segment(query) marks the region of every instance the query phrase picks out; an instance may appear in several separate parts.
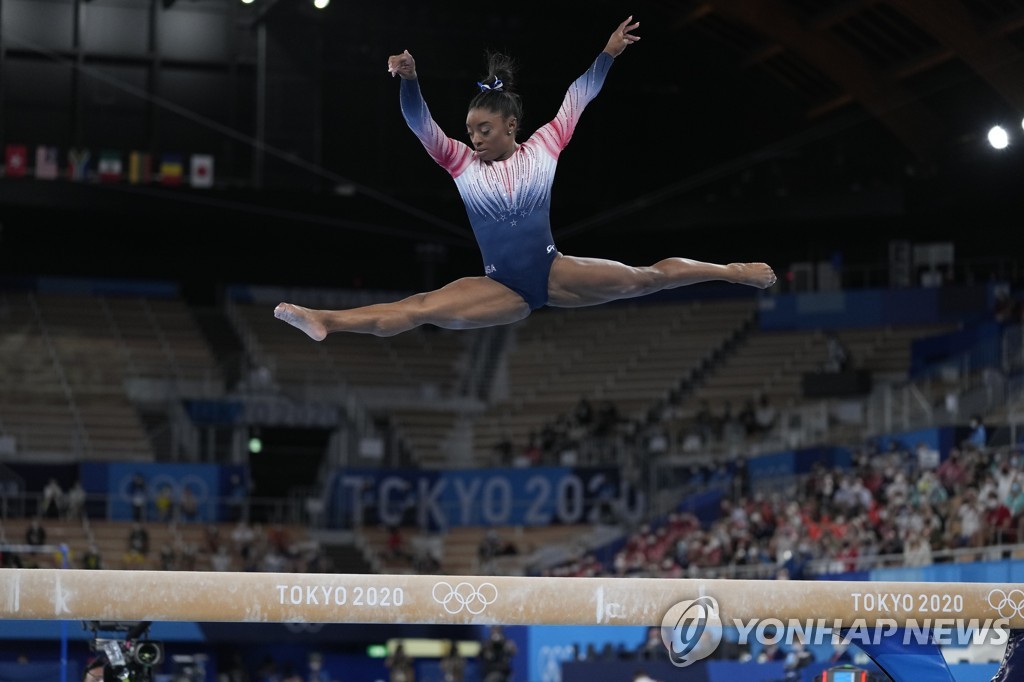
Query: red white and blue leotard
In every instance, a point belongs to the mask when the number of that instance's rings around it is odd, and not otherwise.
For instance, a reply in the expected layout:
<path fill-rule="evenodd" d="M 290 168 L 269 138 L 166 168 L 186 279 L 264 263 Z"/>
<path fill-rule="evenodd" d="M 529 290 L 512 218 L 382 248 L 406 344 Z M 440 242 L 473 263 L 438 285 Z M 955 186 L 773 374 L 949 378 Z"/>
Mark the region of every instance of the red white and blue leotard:
<path fill-rule="evenodd" d="M 587 71 L 570 85 L 555 118 L 537 130 L 505 161 L 482 162 L 470 146 L 447 136 L 431 117 L 416 80 L 402 80 L 400 94 L 402 112 L 407 123 L 432 158 L 452 176 L 465 206 L 477 242 L 482 254 L 485 274 L 515 291 L 535 310 L 548 302 L 548 280 L 551 264 L 557 255 L 550 224 L 551 189 L 559 156 L 570 140 L 583 109 L 600 91 L 614 58 L 603 51 Z"/>

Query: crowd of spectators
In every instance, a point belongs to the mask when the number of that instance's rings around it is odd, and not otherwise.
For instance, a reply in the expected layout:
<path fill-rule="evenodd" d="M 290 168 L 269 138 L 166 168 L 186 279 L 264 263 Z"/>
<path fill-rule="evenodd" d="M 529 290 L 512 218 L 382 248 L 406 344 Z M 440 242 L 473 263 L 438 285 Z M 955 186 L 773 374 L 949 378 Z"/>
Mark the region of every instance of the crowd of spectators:
<path fill-rule="evenodd" d="M 851 468 L 816 466 L 811 473 L 793 480 L 788 488 L 752 492 L 734 484 L 730 473 L 720 475 L 721 503 L 712 521 L 703 524 L 694 512 L 675 511 L 658 523 L 647 523 L 634 530 L 610 560 L 601 561 L 589 553 L 567 564 L 545 570 L 545 574 L 558 576 L 637 575 L 668 577 L 748 576 L 799 579 L 822 573 L 839 573 L 877 566 L 919 566 L 956 559 L 957 550 L 984 550 L 983 555 L 1000 558 L 1024 537 L 1024 456 L 1016 449 L 993 450 L 977 445 L 985 425 L 976 417 L 970 436 L 944 455 L 924 443 L 893 445 L 882 452 L 866 446 L 855 453 Z"/>
<path fill-rule="evenodd" d="M 88 527 L 75 525 L 69 527 L 82 534 L 80 538 L 66 538 L 68 553 L 66 559 L 71 567 L 90 569 L 116 568 L 137 569 L 323 573 L 332 571 L 331 562 L 319 542 L 287 525 L 276 523 L 267 525 L 239 520 L 225 536 L 218 523 L 184 525 L 173 523 L 131 521 L 125 531 L 123 550 L 118 551 L 109 544 L 102 546 Z M 0 562 L 3 566 L 24 568 L 61 566 L 66 558 L 60 551 L 24 551 L 11 543 L 0 555 Z M 35 515 L 25 527 L 24 545 L 47 549 L 47 524 L 56 522 Z M 153 546 L 152 535 L 157 530 L 163 531 L 158 549 Z M 16 539 L 7 537 L 8 543 Z"/>
<path fill-rule="evenodd" d="M 776 432 L 781 420 L 780 412 L 766 393 L 746 400 L 736 409 L 728 399 L 715 408 L 706 400 L 701 400 L 693 414 L 682 411 L 679 394 L 673 394 L 667 399 L 656 403 L 640 418 L 630 418 L 622 414 L 614 401 L 605 400 L 595 405 L 584 396 L 580 398 L 572 410 L 557 416 L 529 434 L 525 443 L 517 443 L 506 434 L 494 444 L 494 465 L 506 467 L 604 465 L 620 467 L 623 478 L 635 483 L 646 479 L 655 458 L 667 455 L 684 455 L 714 451 L 740 452 L 758 448 L 758 444 Z"/>

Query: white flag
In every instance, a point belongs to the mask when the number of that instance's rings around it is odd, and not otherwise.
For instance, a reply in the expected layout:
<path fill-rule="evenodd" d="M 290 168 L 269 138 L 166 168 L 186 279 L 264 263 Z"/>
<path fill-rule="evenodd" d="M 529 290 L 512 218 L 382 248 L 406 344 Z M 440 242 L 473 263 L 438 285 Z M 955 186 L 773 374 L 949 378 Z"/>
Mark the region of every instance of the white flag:
<path fill-rule="evenodd" d="M 214 172 L 214 159 L 212 155 L 198 154 L 191 155 L 190 178 L 190 183 L 192 187 L 199 188 L 209 188 L 213 187 Z"/>

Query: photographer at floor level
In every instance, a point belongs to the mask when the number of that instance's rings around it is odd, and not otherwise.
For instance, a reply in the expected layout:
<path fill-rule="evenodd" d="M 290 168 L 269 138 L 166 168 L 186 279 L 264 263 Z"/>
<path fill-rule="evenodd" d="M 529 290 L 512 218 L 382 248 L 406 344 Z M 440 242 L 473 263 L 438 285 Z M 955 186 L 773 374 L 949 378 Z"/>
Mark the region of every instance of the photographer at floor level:
<path fill-rule="evenodd" d="M 483 682 L 507 682 L 512 673 L 511 661 L 516 652 L 515 642 L 508 641 L 505 637 L 503 629 L 499 624 L 491 627 L 489 638 L 481 646 L 480 655 L 481 673 Z"/>

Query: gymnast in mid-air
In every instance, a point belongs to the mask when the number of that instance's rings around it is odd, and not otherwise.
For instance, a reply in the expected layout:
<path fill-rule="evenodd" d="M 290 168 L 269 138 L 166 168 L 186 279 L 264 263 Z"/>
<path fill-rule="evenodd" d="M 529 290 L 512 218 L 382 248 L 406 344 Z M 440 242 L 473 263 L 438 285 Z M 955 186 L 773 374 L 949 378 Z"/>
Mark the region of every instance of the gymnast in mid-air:
<path fill-rule="evenodd" d="M 569 308 L 591 306 L 707 281 L 724 281 L 764 289 L 776 283 L 776 275 L 766 263 L 711 263 L 673 256 L 647 266 L 630 266 L 616 261 L 561 254 L 554 243 L 550 222 L 551 191 L 559 155 L 569 142 L 584 108 L 599 92 L 615 58 L 640 39 L 631 15 L 614 30 L 603 50 L 587 70 L 570 85 L 555 117 L 520 144 L 516 139 L 523 106 L 514 86 L 515 64 L 508 56 L 494 52 L 488 53 L 488 74 L 467 107 L 466 132 L 470 144 L 448 137 L 432 118 L 420 90 L 414 58 L 408 51 L 388 57 L 388 72 L 400 77 L 400 105 L 405 120 L 430 156 L 451 175 L 464 203 L 482 257 L 484 275 L 461 278 L 433 291 L 418 293 L 398 301 L 341 310 L 317 310 L 282 302 L 275 309 L 275 316 L 320 341 L 332 332 L 355 332 L 389 337 L 426 324 L 448 329 L 468 329 L 515 323 L 542 306 Z"/>

